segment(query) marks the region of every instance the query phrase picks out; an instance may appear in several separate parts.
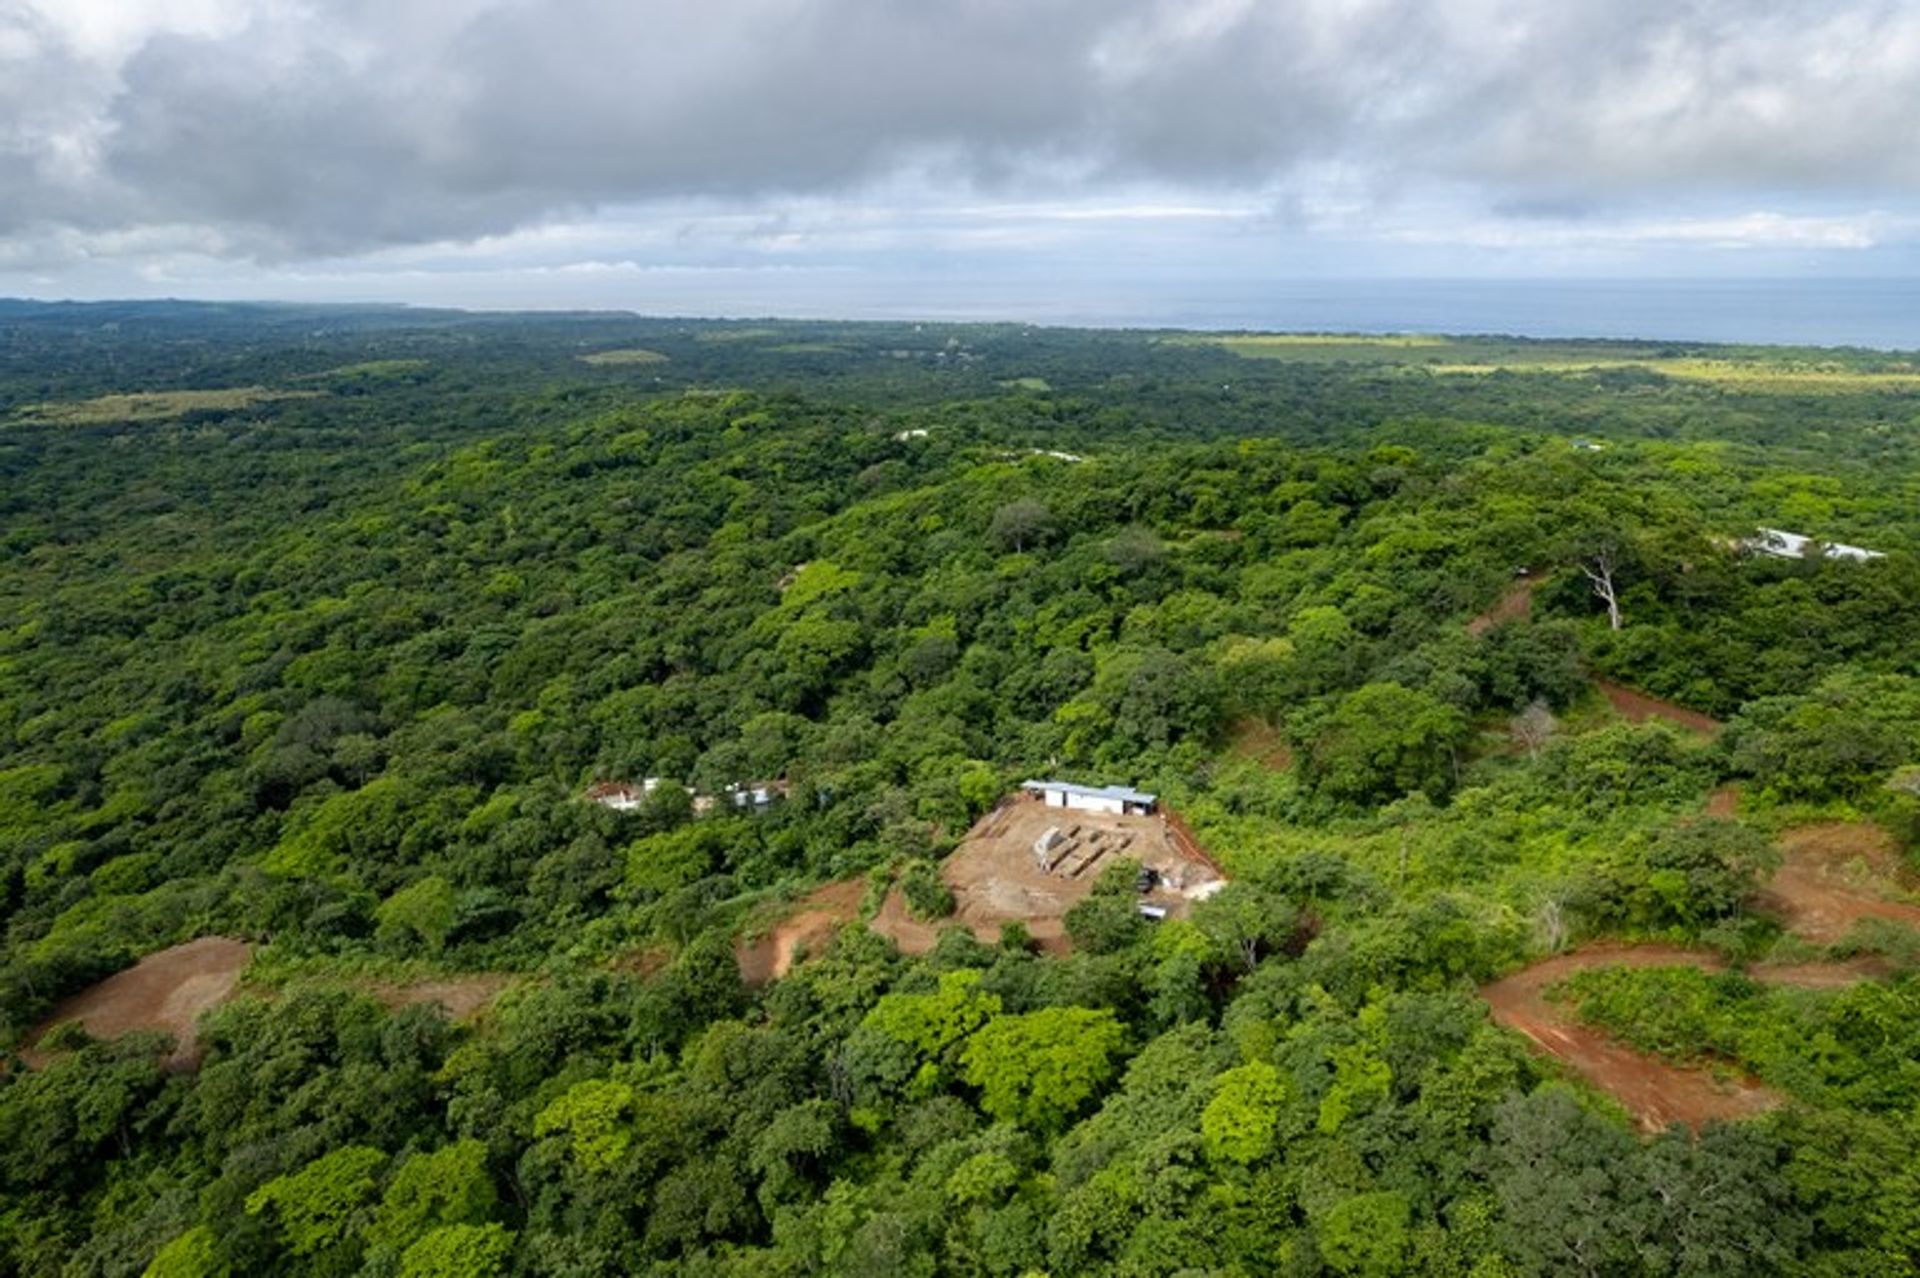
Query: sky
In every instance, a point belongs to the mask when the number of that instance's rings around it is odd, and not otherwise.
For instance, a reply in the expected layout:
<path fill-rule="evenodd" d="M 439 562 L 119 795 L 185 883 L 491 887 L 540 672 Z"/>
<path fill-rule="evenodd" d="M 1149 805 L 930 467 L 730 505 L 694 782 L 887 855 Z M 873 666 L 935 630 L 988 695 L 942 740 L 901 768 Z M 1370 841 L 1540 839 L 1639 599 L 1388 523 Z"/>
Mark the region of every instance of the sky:
<path fill-rule="evenodd" d="M 1920 278 L 1920 2 L 1892 0 L 0 0 L 0 295 L 89 298 L 154 296 L 389 301 L 485 307 L 614 308 L 659 313 L 1094 319 L 1192 313 L 1197 298 L 1302 279 Z"/>

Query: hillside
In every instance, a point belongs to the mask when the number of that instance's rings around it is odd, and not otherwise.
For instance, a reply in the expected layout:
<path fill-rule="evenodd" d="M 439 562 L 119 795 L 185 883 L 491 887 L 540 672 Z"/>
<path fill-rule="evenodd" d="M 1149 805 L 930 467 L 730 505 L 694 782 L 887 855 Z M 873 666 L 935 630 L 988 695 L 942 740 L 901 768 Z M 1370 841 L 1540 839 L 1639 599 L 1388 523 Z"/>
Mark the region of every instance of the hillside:
<path fill-rule="evenodd" d="M 1901 1274 L 1920 1266 L 1920 985 L 1913 843 L 1920 830 L 1920 395 L 1908 363 L 1867 352 L 1051 330 L 1011 326 L 738 323 L 350 309 L 1 305 L 0 333 L 0 1274 Z M 1019 785 L 1049 776 L 1152 792 L 1152 819 L 1059 821 L 1070 864 L 1019 867 L 1051 846 Z M 1781 559 L 1747 543 L 1764 526 L 1879 554 Z M 1140 885 L 1141 865 L 1217 864 L 1227 886 Z"/>

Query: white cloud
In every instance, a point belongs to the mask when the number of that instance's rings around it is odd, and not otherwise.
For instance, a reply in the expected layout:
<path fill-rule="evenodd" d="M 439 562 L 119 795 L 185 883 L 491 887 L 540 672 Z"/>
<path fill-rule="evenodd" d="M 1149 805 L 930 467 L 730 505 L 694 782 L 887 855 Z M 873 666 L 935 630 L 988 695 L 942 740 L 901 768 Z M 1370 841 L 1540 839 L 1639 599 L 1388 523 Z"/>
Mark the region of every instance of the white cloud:
<path fill-rule="evenodd" d="M 0 0 L 0 266 L 55 272 L 104 261 L 434 262 L 551 267 L 578 260 L 726 269 L 811 257 L 829 265 L 893 256 L 1080 254 L 1161 264 L 1313 263 L 1300 244 L 1455 246 L 1498 254 L 1623 254 L 1642 249 L 1853 254 L 1911 241 L 1920 186 L 1920 6 L 1900 0 L 1053 0 L 309 0 Z"/>

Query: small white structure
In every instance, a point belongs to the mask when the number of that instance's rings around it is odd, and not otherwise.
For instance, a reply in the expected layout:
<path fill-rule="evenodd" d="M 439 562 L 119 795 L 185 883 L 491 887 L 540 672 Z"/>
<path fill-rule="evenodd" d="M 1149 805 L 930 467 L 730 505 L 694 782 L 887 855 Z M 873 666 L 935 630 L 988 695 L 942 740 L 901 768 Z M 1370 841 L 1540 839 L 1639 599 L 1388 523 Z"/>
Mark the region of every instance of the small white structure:
<path fill-rule="evenodd" d="M 585 795 L 587 799 L 610 809 L 623 812 L 636 810 L 662 783 L 661 778 L 649 777 L 643 779 L 638 785 L 622 782 L 602 782 L 589 787 Z"/>
<path fill-rule="evenodd" d="M 776 801 L 787 797 L 789 789 L 788 783 L 784 781 L 768 781 L 733 785 L 727 788 L 726 797 L 733 807 L 741 811 L 762 812 L 771 807 Z"/>
<path fill-rule="evenodd" d="M 1023 790 L 1040 798 L 1047 806 L 1083 811 L 1122 815 L 1146 815 L 1156 810 L 1157 796 L 1124 786 L 1091 787 L 1058 780 L 1030 780 L 1022 783 Z"/>
<path fill-rule="evenodd" d="M 1150 922 L 1161 922 L 1167 918 L 1168 911 L 1165 907 L 1144 903 L 1137 905 L 1138 914 L 1144 919 Z"/>
<path fill-rule="evenodd" d="M 1862 562 L 1885 557 L 1881 552 L 1841 543 L 1821 543 L 1812 538 L 1778 529 L 1761 528 L 1754 537 L 1746 539 L 1741 545 L 1748 550 L 1780 558 L 1799 559 L 1811 557 L 1816 553 L 1826 558 Z M 1815 549 L 1824 545 L 1823 551 Z"/>

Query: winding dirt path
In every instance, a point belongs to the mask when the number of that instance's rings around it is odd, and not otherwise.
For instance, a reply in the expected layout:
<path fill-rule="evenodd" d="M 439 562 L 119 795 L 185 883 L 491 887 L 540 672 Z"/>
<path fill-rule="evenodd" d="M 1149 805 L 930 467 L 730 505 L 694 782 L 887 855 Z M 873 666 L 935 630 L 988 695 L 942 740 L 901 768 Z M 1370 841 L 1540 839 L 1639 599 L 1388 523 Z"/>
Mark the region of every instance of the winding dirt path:
<path fill-rule="evenodd" d="M 1781 917 L 1791 932 L 1817 944 L 1839 942 L 1855 924 L 1873 918 L 1920 928 L 1920 905 L 1903 898 L 1915 885 L 1915 876 L 1903 866 L 1892 838 L 1880 826 L 1858 822 L 1831 822 L 1800 827 L 1781 834 L 1779 842 L 1783 862 L 1761 896 L 1760 908 Z"/>
<path fill-rule="evenodd" d="M 1600 945 L 1546 959 L 1481 989 L 1496 1022 L 1525 1036 L 1540 1050 L 1567 1064 L 1573 1071 L 1620 1102 L 1644 1130 L 1657 1131 L 1676 1121 L 1689 1124 L 1753 1116 L 1776 1106 L 1782 1098 L 1755 1080 L 1739 1074 L 1681 1067 L 1623 1045 L 1575 1019 L 1567 1009 L 1546 999 L 1546 990 L 1577 972 L 1604 966 L 1692 966 L 1715 972 L 1725 967 L 1715 956 L 1664 945 Z"/>
<path fill-rule="evenodd" d="M 1617 1099 L 1644 1130 L 1657 1131 L 1676 1121 L 1696 1127 L 1706 1122 L 1750 1117 L 1784 1103 L 1785 1097 L 1741 1070 L 1680 1065 L 1620 1044 L 1545 997 L 1547 990 L 1576 972 L 1603 967 L 1687 966 L 1712 973 L 1727 970 L 1724 961 L 1712 953 L 1667 945 L 1601 942 L 1543 960 L 1481 988 L 1495 1022 L 1524 1035 L 1540 1052 L 1560 1060 L 1589 1083 Z M 1783 863 L 1761 896 L 1760 907 L 1781 916 L 1791 932 L 1821 945 L 1839 941 L 1858 921 L 1882 918 L 1920 928 L 1920 905 L 1892 898 L 1912 883 L 1884 829 L 1865 823 L 1828 823 L 1789 830 L 1779 838 Z M 1890 974 L 1886 962 L 1871 959 L 1753 966 L 1745 974 L 1763 983 L 1809 989 L 1837 989 Z"/>

